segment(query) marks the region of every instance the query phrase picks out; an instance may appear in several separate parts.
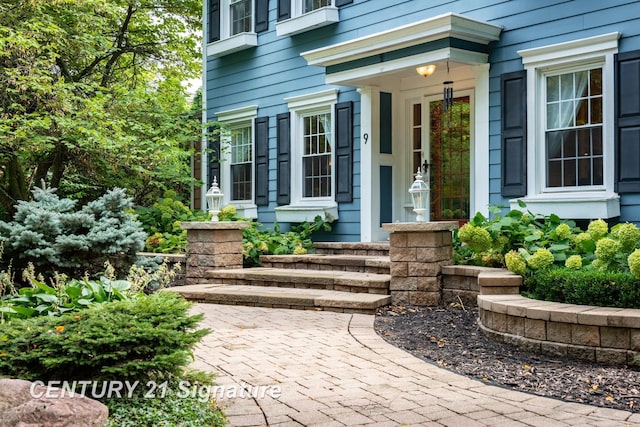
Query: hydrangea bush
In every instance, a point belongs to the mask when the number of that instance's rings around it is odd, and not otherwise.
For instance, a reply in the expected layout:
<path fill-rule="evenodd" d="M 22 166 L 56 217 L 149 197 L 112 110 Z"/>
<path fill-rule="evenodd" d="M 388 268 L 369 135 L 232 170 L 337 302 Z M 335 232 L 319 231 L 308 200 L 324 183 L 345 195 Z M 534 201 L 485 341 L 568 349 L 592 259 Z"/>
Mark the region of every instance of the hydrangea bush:
<path fill-rule="evenodd" d="M 593 269 L 612 272 L 630 272 L 640 280 L 640 229 L 633 223 L 620 223 L 610 228 L 605 220 L 599 219 L 589 222 L 586 232 L 577 227 L 574 222 L 561 220 L 557 215 L 542 216 L 518 210 L 513 210 L 502 216 L 499 209 L 492 208 L 493 217 L 490 219 L 478 214 L 458 231 L 454 240 L 455 258 L 457 263 L 503 267 L 523 276 L 555 266 L 572 270 Z M 522 208 L 526 207 L 525 203 L 519 202 Z"/>

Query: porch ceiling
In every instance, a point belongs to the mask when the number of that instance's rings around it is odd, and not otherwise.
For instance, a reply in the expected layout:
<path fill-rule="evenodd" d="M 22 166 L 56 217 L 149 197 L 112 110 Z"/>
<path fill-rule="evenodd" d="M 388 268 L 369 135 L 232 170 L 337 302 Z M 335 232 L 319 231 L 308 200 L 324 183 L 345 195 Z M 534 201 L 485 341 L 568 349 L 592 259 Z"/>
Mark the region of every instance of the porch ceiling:
<path fill-rule="evenodd" d="M 415 75 L 415 67 L 423 65 L 450 61 L 462 64 L 479 64 L 488 62 L 488 50 L 487 46 L 490 42 L 498 40 L 503 27 L 452 13 L 448 13 L 389 30 L 302 53 L 309 65 L 326 67 L 326 82 L 332 84 L 362 85 L 374 78 L 386 76 L 401 78 Z"/>

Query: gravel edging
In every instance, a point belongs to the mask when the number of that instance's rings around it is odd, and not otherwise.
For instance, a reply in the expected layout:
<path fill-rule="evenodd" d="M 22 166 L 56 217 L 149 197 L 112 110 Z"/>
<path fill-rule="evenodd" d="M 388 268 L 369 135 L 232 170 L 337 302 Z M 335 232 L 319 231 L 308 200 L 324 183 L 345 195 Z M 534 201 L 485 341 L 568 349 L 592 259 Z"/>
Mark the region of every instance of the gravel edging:
<path fill-rule="evenodd" d="M 454 372 L 491 384 L 561 400 L 635 412 L 640 412 L 640 370 L 625 366 L 613 366 L 528 352 L 507 344 L 495 341 L 484 335 L 478 324 L 478 307 L 465 307 L 460 304 L 453 304 L 449 306 L 429 307 L 407 306 L 387 306 L 377 310 L 374 326 L 376 331 L 386 341 L 422 359 Z"/>

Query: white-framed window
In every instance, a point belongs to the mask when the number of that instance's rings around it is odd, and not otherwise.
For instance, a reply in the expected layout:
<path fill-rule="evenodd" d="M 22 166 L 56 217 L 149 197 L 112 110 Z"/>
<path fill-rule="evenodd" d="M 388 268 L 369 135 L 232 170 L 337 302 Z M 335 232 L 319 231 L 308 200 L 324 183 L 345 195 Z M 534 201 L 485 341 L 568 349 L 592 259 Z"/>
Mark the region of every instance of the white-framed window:
<path fill-rule="evenodd" d="M 333 197 L 333 172 L 332 167 L 333 161 L 332 116 L 331 110 L 301 114 L 302 128 L 302 163 L 303 199 L 328 198 Z"/>
<path fill-rule="evenodd" d="M 229 35 L 232 36 L 238 34 L 251 32 L 253 28 L 253 0 L 227 0 L 229 3 Z"/>
<path fill-rule="evenodd" d="M 257 207 L 255 203 L 255 169 L 254 164 L 255 142 L 255 119 L 257 115 L 257 106 L 253 105 L 246 107 L 215 113 L 219 122 L 223 125 L 223 131 L 221 137 L 221 171 L 220 188 L 224 195 L 224 203 L 234 205 L 240 216 L 251 218 L 257 218 Z"/>
<path fill-rule="evenodd" d="M 291 185 L 290 189 L 291 201 L 290 205 L 276 208 L 277 221 L 285 222 L 299 222 L 313 219 L 317 215 L 338 219 L 338 206 L 335 200 L 336 188 L 335 153 L 335 120 L 334 113 L 338 93 L 338 89 L 330 89 L 321 92 L 286 98 L 287 105 L 291 114 L 291 145 L 290 149 L 291 163 Z"/>
<path fill-rule="evenodd" d="M 229 129 L 230 133 L 229 140 L 229 170 L 230 191 L 229 198 L 231 203 L 248 202 L 253 202 L 253 196 L 253 127 L 252 122 L 247 122 L 236 125 Z"/>
<path fill-rule="evenodd" d="M 257 46 L 257 35 L 254 30 L 255 26 L 255 0 L 209 0 L 209 6 L 210 12 L 208 16 L 209 21 L 209 42 L 207 46 L 207 55 L 212 56 L 222 56 L 252 47 Z M 211 13 L 211 9 L 220 8 L 216 13 Z"/>
<path fill-rule="evenodd" d="M 544 77 L 546 99 L 544 105 L 546 113 L 545 126 L 545 148 L 546 178 L 545 191 L 560 189 L 568 190 L 587 189 L 604 189 L 603 112 L 603 90 L 602 79 L 603 67 L 599 64 L 578 68 L 577 70 L 558 74 L 550 73 Z"/>
<path fill-rule="evenodd" d="M 303 0 L 303 13 L 308 13 L 313 11 L 324 7 L 333 6 L 332 1 L 333 0 Z"/>
<path fill-rule="evenodd" d="M 286 19 L 281 21 L 276 24 L 276 33 L 278 36 L 289 35 L 293 35 L 339 22 L 339 11 L 335 4 L 335 0 L 291 0 L 290 16 Z"/>
<path fill-rule="evenodd" d="M 523 199 L 532 212 L 544 214 L 554 213 L 567 218 L 611 218 L 619 215 L 619 198 L 614 192 L 614 57 L 617 52 L 619 33 L 612 33 L 599 36 L 519 51 L 527 73 L 527 196 Z M 512 208 L 518 206 L 512 200 Z"/>

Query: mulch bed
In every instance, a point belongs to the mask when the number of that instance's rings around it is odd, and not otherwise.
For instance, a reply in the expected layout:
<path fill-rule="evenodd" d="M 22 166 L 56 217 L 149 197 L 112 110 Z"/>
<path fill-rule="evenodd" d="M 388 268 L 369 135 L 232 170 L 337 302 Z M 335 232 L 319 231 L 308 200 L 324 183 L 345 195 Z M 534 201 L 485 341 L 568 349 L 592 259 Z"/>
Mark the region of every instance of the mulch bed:
<path fill-rule="evenodd" d="M 510 345 L 494 341 L 484 335 L 477 325 L 478 311 L 476 307 L 465 307 L 460 304 L 443 307 L 390 306 L 379 309 L 375 321 L 375 329 L 386 341 L 424 360 L 466 376 L 488 383 L 552 398 L 598 406 L 635 412 L 640 411 L 640 371 L 626 366 L 612 366 L 527 352 Z"/>

